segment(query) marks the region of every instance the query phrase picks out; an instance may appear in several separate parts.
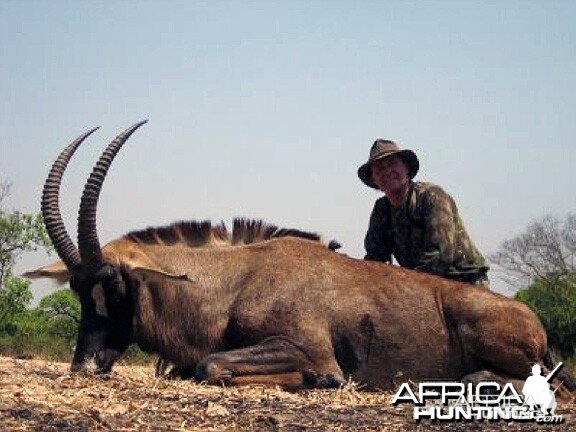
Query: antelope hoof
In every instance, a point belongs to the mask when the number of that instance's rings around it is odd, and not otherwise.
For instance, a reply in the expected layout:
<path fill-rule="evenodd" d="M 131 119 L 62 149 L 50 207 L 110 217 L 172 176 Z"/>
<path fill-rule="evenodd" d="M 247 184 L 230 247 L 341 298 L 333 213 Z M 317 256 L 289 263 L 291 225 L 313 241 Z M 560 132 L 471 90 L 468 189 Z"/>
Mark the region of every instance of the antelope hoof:
<path fill-rule="evenodd" d="M 233 374 L 231 370 L 220 367 L 215 361 L 201 361 L 197 366 L 195 370 L 194 378 L 198 381 L 205 381 L 211 384 L 226 384 L 230 381 L 233 376 Z"/>
<path fill-rule="evenodd" d="M 309 388 L 330 389 L 340 388 L 341 386 L 345 385 L 345 381 L 341 378 L 336 377 L 334 374 L 327 374 L 325 375 L 319 374 L 311 370 L 303 372 L 303 381 L 305 386 Z"/>

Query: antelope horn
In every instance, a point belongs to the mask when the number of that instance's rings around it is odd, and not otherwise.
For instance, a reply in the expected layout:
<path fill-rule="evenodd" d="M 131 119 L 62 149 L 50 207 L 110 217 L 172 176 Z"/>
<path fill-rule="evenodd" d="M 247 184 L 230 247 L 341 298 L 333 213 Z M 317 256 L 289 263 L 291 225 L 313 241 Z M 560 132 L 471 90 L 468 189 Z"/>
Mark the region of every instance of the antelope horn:
<path fill-rule="evenodd" d="M 108 146 L 100 157 L 86 183 L 81 200 L 78 218 L 78 246 L 83 268 L 88 270 L 89 273 L 95 272 L 101 266 L 103 259 L 98 238 L 96 226 L 96 216 L 98 200 L 103 183 L 108 170 L 114 158 L 123 145 L 135 130 L 148 121 L 144 120 L 135 124 L 116 137 Z"/>
<path fill-rule="evenodd" d="M 77 138 L 62 151 L 53 165 L 45 182 L 43 190 L 41 206 L 43 216 L 43 220 L 48 234 L 58 254 L 69 270 L 74 270 L 80 266 L 81 262 L 79 253 L 66 231 L 60 211 L 59 202 L 59 195 L 62 176 L 72 156 L 81 143 L 98 128 L 94 128 L 81 135 Z"/>

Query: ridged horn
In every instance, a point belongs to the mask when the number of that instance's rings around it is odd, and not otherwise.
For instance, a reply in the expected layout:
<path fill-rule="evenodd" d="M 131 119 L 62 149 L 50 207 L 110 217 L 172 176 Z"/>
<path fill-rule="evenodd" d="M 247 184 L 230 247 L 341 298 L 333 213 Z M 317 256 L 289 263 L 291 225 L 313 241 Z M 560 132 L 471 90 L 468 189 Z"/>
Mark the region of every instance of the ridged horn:
<path fill-rule="evenodd" d="M 96 127 L 86 132 L 78 137 L 62 151 L 52 166 L 44 185 L 42 197 L 41 207 L 44 223 L 48 234 L 58 254 L 69 270 L 77 269 L 81 263 L 81 259 L 78 250 L 72 241 L 65 228 L 60 211 L 59 200 L 59 196 L 62 176 L 72 156 L 81 143 L 98 128 Z"/>
<path fill-rule="evenodd" d="M 103 260 L 97 233 L 96 222 L 97 205 L 101 189 L 108 170 L 114 158 L 123 145 L 136 129 L 137 129 L 148 121 L 144 120 L 135 124 L 120 134 L 112 141 L 101 155 L 85 185 L 81 200 L 78 218 L 78 246 L 83 268 L 89 272 L 93 272 L 97 270 L 103 262 Z"/>

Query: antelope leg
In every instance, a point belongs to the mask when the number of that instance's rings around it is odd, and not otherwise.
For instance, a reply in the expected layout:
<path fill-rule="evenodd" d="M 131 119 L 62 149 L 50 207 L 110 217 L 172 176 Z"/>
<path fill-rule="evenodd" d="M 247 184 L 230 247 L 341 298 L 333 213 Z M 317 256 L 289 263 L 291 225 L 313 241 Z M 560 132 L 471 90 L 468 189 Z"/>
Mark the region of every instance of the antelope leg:
<path fill-rule="evenodd" d="M 337 365 L 334 371 L 319 371 L 315 364 L 303 350 L 284 337 L 270 337 L 258 344 L 243 348 L 215 353 L 207 356 L 196 366 L 195 379 L 213 384 L 239 385 L 246 384 L 257 384 L 278 385 L 286 389 L 294 390 L 305 387 L 338 387 L 345 382 Z"/>

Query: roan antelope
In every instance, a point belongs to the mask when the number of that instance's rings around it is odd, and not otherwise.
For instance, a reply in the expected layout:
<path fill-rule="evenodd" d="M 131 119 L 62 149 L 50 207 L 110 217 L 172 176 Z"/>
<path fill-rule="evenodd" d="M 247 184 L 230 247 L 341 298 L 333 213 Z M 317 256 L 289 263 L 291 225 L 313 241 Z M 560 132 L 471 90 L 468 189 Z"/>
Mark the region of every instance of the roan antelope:
<path fill-rule="evenodd" d="M 282 230 L 257 222 L 239 220 L 231 236 L 222 225 L 212 226 L 208 223 L 185 222 L 133 232 L 100 247 L 96 224 L 97 201 L 107 172 L 118 151 L 133 132 L 145 122 L 137 123 L 121 134 L 104 150 L 85 186 L 80 205 L 77 249 L 64 228 L 58 204 L 61 177 L 74 151 L 93 130 L 82 135 L 60 153 L 49 174 L 42 196 L 42 210 L 47 230 L 62 261 L 31 271 L 25 276 L 67 279 L 81 302 L 82 313 L 77 344 L 71 365 L 73 371 L 84 368 L 87 358 L 94 356 L 99 371 L 108 371 L 132 342 L 191 372 L 196 379 L 220 384 L 267 383 L 291 387 L 337 387 L 349 377 L 372 388 L 391 388 L 400 373 L 403 379 L 472 379 L 475 375 L 525 379 L 536 362 L 551 367 L 545 331 L 537 317 L 524 304 L 481 288 L 377 262 L 354 259 L 333 251 L 314 235 L 295 230 Z"/>

